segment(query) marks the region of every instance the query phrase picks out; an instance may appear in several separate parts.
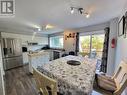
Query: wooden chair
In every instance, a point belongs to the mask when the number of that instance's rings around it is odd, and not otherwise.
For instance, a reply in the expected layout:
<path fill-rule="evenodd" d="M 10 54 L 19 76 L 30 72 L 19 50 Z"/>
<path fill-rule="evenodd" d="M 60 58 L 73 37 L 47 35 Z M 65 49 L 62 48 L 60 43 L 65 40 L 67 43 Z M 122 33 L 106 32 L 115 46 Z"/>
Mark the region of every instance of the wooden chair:
<path fill-rule="evenodd" d="M 112 95 L 121 95 L 121 94 L 127 86 L 127 62 L 123 61 L 122 60 L 118 67 L 118 69 L 117 69 L 115 74 L 111 77 L 104 75 L 98 74 L 97 77 L 97 84 L 99 87 L 111 92 L 112 92 Z"/>
<path fill-rule="evenodd" d="M 70 51 L 69 54 L 70 55 L 76 55 L 74 51 Z"/>
<path fill-rule="evenodd" d="M 37 88 L 39 90 L 39 94 L 41 91 L 42 95 L 57 95 L 57 82 L 54 80 L 48 77 L 37 70 L 38 69 L 33 68 L 33 76 L 34 76 Z"/>

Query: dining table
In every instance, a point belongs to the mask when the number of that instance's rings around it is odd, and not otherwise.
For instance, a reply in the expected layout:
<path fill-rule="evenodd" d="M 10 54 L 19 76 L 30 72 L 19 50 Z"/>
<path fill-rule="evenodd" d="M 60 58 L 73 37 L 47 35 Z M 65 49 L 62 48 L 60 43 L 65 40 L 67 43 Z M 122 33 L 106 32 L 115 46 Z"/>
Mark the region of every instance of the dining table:
<path fill-rule="evenodd" d="M 95 76 L 96 66 L 96 62 L 98 62 L 94 59 L 86 58 L 87 57 L 75 56 L 70 55 L 68 56 L 59 58 L 59 59 L 54 60 L 42 65 L 43 66 L 38 66 L 37 69 L 44 74 L 53 79 L 57 81 L 58 87 L 58 92 L 62 94 L 63 95 L 91 95 L 93 89 L 93 85 Z M 75 65 L 71 65 L 66 63 L 71 60 L 76 61 L 80 63 L 81 64 Z"/>

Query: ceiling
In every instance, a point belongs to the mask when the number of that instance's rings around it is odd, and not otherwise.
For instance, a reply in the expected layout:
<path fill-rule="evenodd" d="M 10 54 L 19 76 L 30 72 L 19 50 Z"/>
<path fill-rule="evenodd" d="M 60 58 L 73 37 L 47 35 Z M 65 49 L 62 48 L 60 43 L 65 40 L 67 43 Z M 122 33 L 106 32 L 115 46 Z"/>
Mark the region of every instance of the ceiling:
<path fill-rule="evenodd" d="M 113 18 L 119 16 L 126 1 L 127 0 L 15 0 L 15 17 L 5 18 L 0 18 L 0 31 L 10 32 L 23 33 L 33 33 L 34 31 L 38 31 L 34 28 L 40 27 L 44 27 L 48 24 L 50 24 L 54 26 L 54 28 L 52 29 L 39 31 L 37 32 L 43 35 L 44 34 L 50 34 L 63 31 L 63 30 L 68 29 L 83 27 L 91 25 L 93 25 L 101 23 L 108 21 Z M 70 7 L 73 6 L 78 7 L 82 7 L 86 10 L 85 11 L 90 13 L 90 17 L 88 18 L 87 18 L 83 15 L 77 14 L 79 13 L 71 14 L 70 11 Z"/>

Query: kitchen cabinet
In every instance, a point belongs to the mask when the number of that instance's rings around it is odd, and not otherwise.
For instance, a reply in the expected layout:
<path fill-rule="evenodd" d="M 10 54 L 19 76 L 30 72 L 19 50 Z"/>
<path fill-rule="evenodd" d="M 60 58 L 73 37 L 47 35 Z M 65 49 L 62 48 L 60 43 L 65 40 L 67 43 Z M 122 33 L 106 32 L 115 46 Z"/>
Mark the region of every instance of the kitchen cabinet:
<path fill-rule="evenodd" d="M 28 52 L 23 52 L 23 64 L 25 64 L 29 63 L 28 56 Z"/>

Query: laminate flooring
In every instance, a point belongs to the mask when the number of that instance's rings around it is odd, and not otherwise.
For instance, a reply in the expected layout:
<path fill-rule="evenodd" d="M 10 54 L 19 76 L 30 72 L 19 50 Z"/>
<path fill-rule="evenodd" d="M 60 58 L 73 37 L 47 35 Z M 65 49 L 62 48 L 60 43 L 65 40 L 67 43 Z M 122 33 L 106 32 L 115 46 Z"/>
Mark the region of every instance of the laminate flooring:
<path fill-rule="evenodd" d="M 35 88 L 33 76 L 29 74 L 28 69 L 28 65 L 25 66 L 21 67 L 20 67 L 6 71 L 5 74 L 6 72 L 5 77 L 5 85 L 6 95 L 38 95 L 37 92 L 36 88 Z"/>
<path fill-rule="evenodd" d="M 6 95 L 38 95 L 37 90 L 35 86 L 35 82 L 33 76 L 30 74 L 29 73 L 28 65 L 25 65 L 25 66 L 12 69 L 5 72 L 6 73 L 5 76 L 5 89 Z M 93 90 L 93 91 L 92 95 L 102 95 L 102 94 Z"/>

